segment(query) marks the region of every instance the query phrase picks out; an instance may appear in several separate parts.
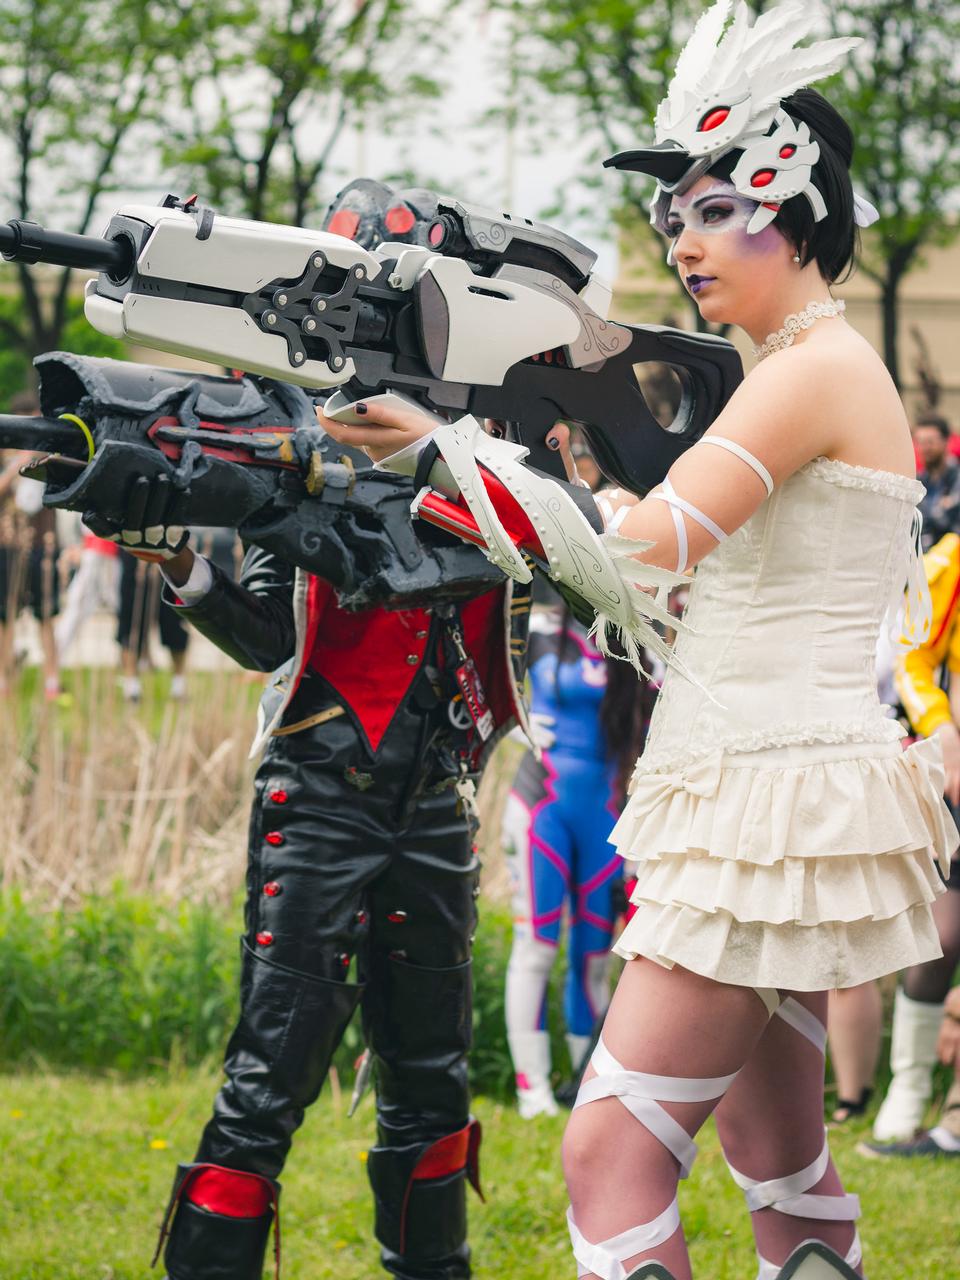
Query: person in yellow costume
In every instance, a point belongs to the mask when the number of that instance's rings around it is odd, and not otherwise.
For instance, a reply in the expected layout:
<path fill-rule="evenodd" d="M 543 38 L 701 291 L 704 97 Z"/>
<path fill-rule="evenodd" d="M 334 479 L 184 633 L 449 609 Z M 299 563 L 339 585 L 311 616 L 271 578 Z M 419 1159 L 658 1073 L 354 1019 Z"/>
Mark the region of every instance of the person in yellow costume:
<path fill-rule="evenodd" d="M 960 1082 L 954 1084 L 947 1097 L 939 1125 L 927 1132 L 921 1128 L 932 1089 L 932 1072 L 945 1013 L 944 1008 L 960 958 L 960 862 L 955 855 L 947 882 L 948 892 L 934 903 L 933 912 L 944 956 L 907 969 L 897 992 L 891 1046 L 892 1081 L 874 1124 L 875 1143 L 869 1145 L 869 1154 L 899 1156 L 919 1154 L 960 1155 Z M 948 532 L 923 558 L 932 601 L 933 618 L 927 641 L 898 659 L 896 687 L 913 729 L 922 736 L 939 738 L 945 767 L 945 797 L 956 815 L 960 801 L 960 554 L 960 535 Z"/>

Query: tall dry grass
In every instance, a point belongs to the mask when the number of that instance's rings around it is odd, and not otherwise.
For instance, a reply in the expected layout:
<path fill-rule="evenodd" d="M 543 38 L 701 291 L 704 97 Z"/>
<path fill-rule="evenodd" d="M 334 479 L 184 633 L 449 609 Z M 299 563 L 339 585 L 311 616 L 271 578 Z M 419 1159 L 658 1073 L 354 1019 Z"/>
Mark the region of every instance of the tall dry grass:
<path fill-rule="evenodd" d="M 121 882 L 133 894 L 149 892 L 171 902 L 188 896 L 227 902 L 243 884 L 253 762 L 247 759 L 260 687 L 236 669 L 191 673 L 189 701 L 170 702 L 166 674 L 147 676 L 141 705 L 124 703 L 111 668 L 91 668 L 73 672 L 68 706 L 44 703 L 36 672 L 30 670 L 0 707 L 0 746 L 4 783 L 0 807 L 0 890 L 13 888 L 50 907 L 68 906 Z M 481 827 L 479 846 L 484 865 L 484 895 L 501 903 L 509 898 L 508 878 L 500 848 L 500 815 L 521 748 L 508 741 L 495 754 L 480 790 Z"/>
<path fill-rule="evenodd" d="M 0 889 L 15 888 L 52 906 L 68 905 L 121 881 L 132 893 L 151 892 L 173 901 L 183 896 L 228 900 L 242 883 L 253 763 L 247 759 L 259 689 L 233 670 L 191 674 L 189 701 L 170 702 L 166 675 L 148 676 L 141 705 L 124 703 L 111 668 L 93 668 L 74 672 L 68 696 L 59 703 L 45 703 L 30 671 L 0 708 L 0 745 L 4 782 L 0 811 Z"/>

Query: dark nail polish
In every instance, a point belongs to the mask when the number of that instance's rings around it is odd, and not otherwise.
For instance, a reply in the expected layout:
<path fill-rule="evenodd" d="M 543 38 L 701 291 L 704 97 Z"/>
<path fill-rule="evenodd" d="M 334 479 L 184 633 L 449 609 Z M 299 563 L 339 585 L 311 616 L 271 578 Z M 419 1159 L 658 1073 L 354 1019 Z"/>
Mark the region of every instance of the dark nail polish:
<path fill-rule="evenodd" d="M 558 450 L 560 447 L 560 440 L 554 437 L 549 437 L 546 441 L 547 447 L 553 450 Z"/>
<path fill-rule="evenodd" d="M 359 402 L 354 407 L 354 411 L 359 415 L 366 415 L 368 411 L 368 407 L 365 403 Z"/>

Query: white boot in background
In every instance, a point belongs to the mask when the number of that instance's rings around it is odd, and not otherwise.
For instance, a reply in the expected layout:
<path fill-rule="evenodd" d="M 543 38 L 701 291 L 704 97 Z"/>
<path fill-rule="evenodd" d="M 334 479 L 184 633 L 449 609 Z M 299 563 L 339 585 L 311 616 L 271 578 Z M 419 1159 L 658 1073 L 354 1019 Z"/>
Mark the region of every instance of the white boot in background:
<path fill-rule="evenodd" d="M 894 1009 L 890 1058 L 893 1077 L 873 1126 L 873 1139 L 882 1142 L 909 1139 L 921 1127 L 932 1093 L 932 1071 L 937 1058 L 936 1045 L 943 1014 L 943 1004 L 919 1002 L 910 998 L 898 988 Z"/>
<path fill-rule="evenodd" d="M 572 1073 L 575 1080 L 578 1076 L 593 1042 L 593 1037 L 589 1035 L 580 1035 L 568 1032 L 565 1036 L 571 1063 Z"/>
<path fill-rule="evenodd" d="M 558 1107 L 550 1085 L 550 1048 L 549 1033 L 545 1031 L 529 1032 L 515 1032 L 508 1035 L 509 1047 L 516 1074 L 518 1106 L 519 1114 L 522 1119 L 528 1120 L 540 1115 L 558 1115 Z"/>

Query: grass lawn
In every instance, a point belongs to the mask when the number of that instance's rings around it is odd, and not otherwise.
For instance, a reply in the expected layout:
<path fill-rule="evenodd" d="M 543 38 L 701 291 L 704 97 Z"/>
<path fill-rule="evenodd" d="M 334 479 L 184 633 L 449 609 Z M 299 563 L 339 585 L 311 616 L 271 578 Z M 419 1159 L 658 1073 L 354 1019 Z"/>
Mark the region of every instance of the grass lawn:
<path fill-rule="evenodd" d="M 190 1156 L 219 1077 L 210 1070 L 133 1080 L 28 1073 L 0 1076 L 0 1277 L 4 1280 L 147 1280 L 149 1259 L 177 1156 Z M 374 1280 L 379 1276 L 363 1162 L 373 1129 L 373 1105 L 369 1096 L 352 1122 L 346 1119 L 346 1099 L 327 1089 L 308 1117 L 283 1180 L 284 1274 L 288 1280 Z M 471 1229 L 478 1280 L 562 1280 L 574 1274 L 564 1231 L 565 1198 L 557 1159 L 564 1118 L 521 1123 L 513 1110 L 480 1098 L 475 1108 L 484 1125 L 483 1178 L 488 1204 L 471 1203 Z M 834 1134 L 833 1148 L 849 1188 L 862 1196 L 867 1269 L 871 1280 L 956 1280 L 960 1275 L 960 1162 L 911 1162 L 893 1166 L 864 1160 L 852 1148 L 868 1127 L 864 1124 Z M 704 1134 L 700 1159 L 681 1198 L 697 1280 L 749 1280 L 756 1272 L 741 1196 L 726 1173 L 713 1132 Z"/>

